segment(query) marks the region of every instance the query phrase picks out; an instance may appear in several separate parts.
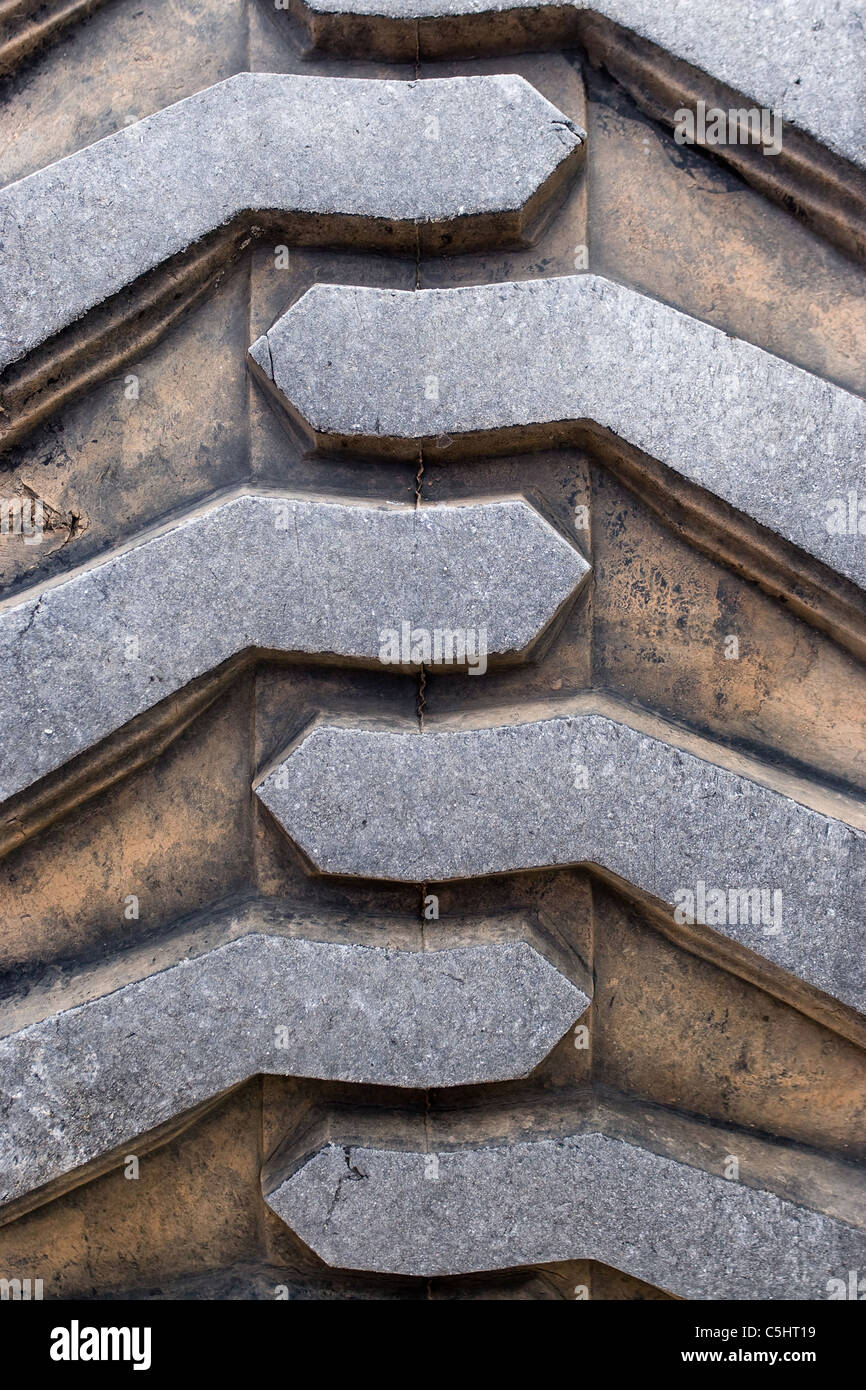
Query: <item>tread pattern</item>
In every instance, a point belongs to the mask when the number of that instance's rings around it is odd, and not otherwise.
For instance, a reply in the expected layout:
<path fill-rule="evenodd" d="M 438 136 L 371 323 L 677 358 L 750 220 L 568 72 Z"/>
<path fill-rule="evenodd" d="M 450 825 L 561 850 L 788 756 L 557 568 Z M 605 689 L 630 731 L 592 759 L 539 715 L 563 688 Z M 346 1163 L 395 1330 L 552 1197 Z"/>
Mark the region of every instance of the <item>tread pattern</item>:
<path fill-rule="evenodd" d="M 335 1137 L 269 1191 L 268 1202 L 329 1263 L 376 1271 L 424 1276 L 588 1258 L 608 1263 L 690 1299 L 816 1298 L 835 1269 L 860 1266 L 865 1236 L 854 1227 L 757 1188 L 727 1181 L 711 1164 L 723 1170 L 727 1136 L 708 1130 L 702 1137 L 708 1151 L 698 1167 L 589 1124 L 579 1133 L 445 1149 L 397 1150 Z M 695 1262 L 694 1251 L 716 1249 L 716 1260 Z"/>
<path fill-rule="evenodd" d="M 166 529 L 0 612 L 0 717 L 21 728 L 21 738 L 4 763 L 0 799 L 11 797 L 191 682 L 250 649 L 374 665 L 391 654 L 381 635 L 402 629 L 483 634 L 484 654 L 473 644 L 474 659 L 517 659 L 530 653 L 539 636 L 584 582 L 590 568 L 581 556 L 522 499 L 416 510 L 330 503 L 283 495 L 244 494 L 178 520 Z M 411 641 L 402 643 L 397 668 L 419 669 Z M 544 592 L 529 586 L 536 565 L 549 576 Z M 452 643 L 451 662 L 440 661 L 442 670 L 467 668 Z M 450 557 L 445 571 L 434 562 L 445 551 Z M 199 621 L 202 607 L 212 616 L 205 626 Z M 174 632 L 176 640 L 166 645 L 164 632 Z"/>
<path fill-rule="evenodd" d="M 402 1087 L 456 1086 L 508 1079 L 528 1073 L 587 1008 L 591 1000 L 548 959 L 557 952 L 534 925 L 508 919 L 486 929 L 500 941 L 466 939 L 455 945 L 366 945 L 340 938 L 339 923 L 286 923 L 258 907 L 199 925 L 160 943 L 139 962 L 123 957 L 74 974 L 21 1006 L 26 1015 L 43 1014 L 0 1041 L 0 1065 L 11 1104 L 5 1117 L 0 1184 L 0 1215 L 33 1189 L 53 1183 L 259 1073 Z M 398 925 L 367 923 L 365 936 L 399 939 Z M 403 936 L 422 935 L 407 923 Z"/>
<path fill-rule="evenodd" d="M 703 746 L 701 757 L 600 713 L 552 714 L 542 721 L 465 730 L 390 732 L 321 725 L 307 735 L 258 788 L 258 794 L 319 871 L 427 883 L 580 862 L 597 865 L 695 920 L 712 926 L 862 1014 L 866 1013 L 866 928 L 860 907 L 866 893 L 866 835 L 858 807 L 849 808 L 859 827 L 828 816 L 770 786 L 767 768 L 735 772 L 720 765 L 725 753 Z M 762 908 L 753 912 L 740 902 L 742 893 Z M 813 868 L 807 881 L 801 873 L 804 856 Z M 358 769 L 355 778 L 334 773 L 347 767 Z M 516 782 L 522 792 L 515 806 L 512 789 Z"/>
<path fill-rule="evenodd" d="M 5 249 L 0 304 L 7 327 L 0 350 L 0 368 L 7 367 L 107 299 L 243 213 L 282 212 L 307 223 L 316 240 L 366 240 L 369 245 L 415 250 L 420 225 L 431 223 L 452 241 L 456 228 L 471 235 L 471 220 L 503 217 L 505 236 L 514 238 L 528 206 L 548 182 L 567 173 L 582 149 L 582 136 L 567 119 L 518 77 L 468 78 L 421 84 L 377 83 L 245 73 L 206 90 L 6 188 L 0 195 L 0 234 Z"/>
<path fill-rule="evenodd" d="M 653 286 L 582 271 L 599 227 L 593 140 L 577 49 L 608 69 L 653 115 L 672 166 L 671 99 L 736 97 L 779 107 L 786 126 L 777 164 L 758 149 L 719 149 L 733 169 L 809 224 L 809 245 L 833 284 L 833 243 L 857 257 L 866 249 L 856 16 L 848 5 L 821 4 L 818 30 L 792 5 L 772 15 L 773 65 L 761 62 L 751 9 L 609 3 L 492 9 L 484 0 L 298 0 L 292 16 L 255 10 L 225 78 L 116 129 L 0 188 L 0 440 L 17 510 L 3 501 L 0 666 L 3 959 L 0 1002 L 0 1279 L 44 1277 L 53 1296 L 340 1297 L 568 1298 L 577 1285 L 622 1297 L 820 1299 L 866 1260 L 864 967 L 866 586 L 858 496 L 865 493 L 863 397 L 765 345 L 656 297 Z M 0 62 L 20 113 L 26 61 L 67 72 L 56 35 L 110 46 L 115 6 L 0 4 Z M 8 521 L 90 462 L 102 464 L 88 504 L 50 553 Z M 836 691 L 844 714 L 803 729 L 810 691 Z M 514 74 L 442 57 L 508 50 L 521 55 Z M 678 704 L 641 675 L 679 660 Z M 744 692 L 739 643 L 761 669 L 754 699 Z M 647 624 L 663 604 L 685 656 Z M 90 443 L 59 463 L 75 418 Z M 300 23 L 319 56 L 301 59 L 290 45 Z M 786 214 L 772 253 L 793 258 Z M 387 60 L 361 77 L 344 59 Z"/>
<path fill-rule="evenodd" d="M 545 440 L 576 438 L 593 426 L 640 455 L 648 456 L 807 552 L 863 589 L 866 584 L 866 560 L 856 537 L 839 530 L 825 499 L 866 491 L 866 407 L 860 398 L 695 319 L 593 274 L 453 290 L 406 292 L 323 286 L 312 289 L 251 350 L 260 363 L 267 362 L 275 389 L 322 450 L 343 446 L 365 452 L 393 449 L 414 457 L 418 447 L 448 438 L 451 458 L 460 447 L 499 453 Z M 349 320 L 358 326 L 350 338 L 345 331 Z M 766 401 L 778 406 L 768 420 Z"/>

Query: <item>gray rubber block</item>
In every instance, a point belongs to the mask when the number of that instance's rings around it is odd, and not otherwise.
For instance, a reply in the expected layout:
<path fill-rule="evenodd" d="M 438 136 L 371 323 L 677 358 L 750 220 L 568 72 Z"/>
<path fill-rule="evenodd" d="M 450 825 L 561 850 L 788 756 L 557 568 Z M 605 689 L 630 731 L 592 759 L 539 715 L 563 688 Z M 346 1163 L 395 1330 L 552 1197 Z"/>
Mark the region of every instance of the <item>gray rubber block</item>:
<path fill-rule="evenodd" d="M 324 448 L 342 445 L 369 452 L 395 451 L 411 458 L 422 444 L 446 440 L 449 448 L 434 455 L 446 463 L 481 439 L 486 452 L 546 446 L 591 425 L 726 502 L 862 588 L 866 587 L 866 549 L 858 526 L 839 525 L 851 493 L 866 500 L 866 401 L 828 382 L 649 297 L 598 276 L 585 275 L 452 289 L 409 292 L 325 285 L 312 287 L 250 350 L 290 411 Z"/>
<path fill-rule="evenodd" d="M 510 1079 L 530 1072 L 589 1005 L 588 995 L 560 968 L 564 957 L 539 929 L 524 921 L 506 919 L 487 936 L 448 944 L 448 933 L 434 923 L 413 947 L 364 944 L 361 927 L 350 937 L 313 923 L 282 924 L 252 910 L 73 974 L 49 990 L 35 993 L 0 1011 L 0 1206 L 126 1145 L 257 1073 L 400 1087 L 444 1087 Z"/>
<path fill-rule="evenodd" d="M 7 798 L 87 749 L 191 681 L 248 648 L 393 669 L 417 669 L 427 650 L 403 637 L 427 633 L 432 659 L 436 633 L 464 633 L 464 668 L 483 676 L 482 647 L 491 660 L 522 660 L 562 606 L 582 584 L 590 569 L 577 550 L 521 497 L 481 503 L 411 506 L 324 501 L 280 494 L 239 493 L 187 515 L 53 584 L 0 606 L 0 724 L 7 731 L 0 780 L 0 799 Z M 461 669 L 459 643 L 440 641 L 441 670 Z"/>
<path fill-rule="evenodd" d="M 756 764 L 749 776 L 709 760 L 715 745 L 699 756 L 661 737 L 651 736 L 609 715 L 581 709 L 522 724 L 406 731 L 320 724 L 305 734 L 256 788 L 261 800 L 316 868 L 325 873 L 424 883 L 572 864 L 596 865 L 678 912 L 680 922 L 700 922 L 861 1013 L 866 1010 L 866 832 L 809 806 L 771 785 L 770 770 Z"/>
<path fill-rule="evenodd" d="M 510 75 L 407 82 L 242 73 L 177 103 L 0 190 L 0 370 L 148 272 L 243 213 L 281 213 L 309 239 L 413 250 L 428 224 L 452 229 L 452 250 L 475 221 L 490 242 L 519 234 L 522 214 L 546 186 L 577 168 L 585 135 L 522 78 Z"/>
<path fill-rule="evenodd" d="M 338 1129 L 337 1118 L 312 1151 L 300 1152 L 283 1172 L 266 1170 L 263 1180 L 267 1204 L 326 1263 L 342 1268 L 427 1277 L 575 1260 L 596 1260 L 688 1299 L 799 1300 L 827 1299 L 831 1279 L 847 1283 L 849 1270 L 862 1270 L 866 1256 L 866 1230 L 809 1204 L 780 1194 L 740 1169 L 739 1181 L 725 1177 L 726 1159 L 742 1151 L 742 1136 L 707 1125 L 700 1126 L 697 1151 L 682 1155 L 660 1150 L 657 1116 L 644 1133 L 621 1136 L 590 1124 L 575 1131 L 443 1146 L 433 1142 L 363 1142 Z M 781 1167 L 798 1165 L 788 1146 L 776 1144 Z M 844 1165 L 836 1164 L 832 1177 L 845 1182 Z"/>

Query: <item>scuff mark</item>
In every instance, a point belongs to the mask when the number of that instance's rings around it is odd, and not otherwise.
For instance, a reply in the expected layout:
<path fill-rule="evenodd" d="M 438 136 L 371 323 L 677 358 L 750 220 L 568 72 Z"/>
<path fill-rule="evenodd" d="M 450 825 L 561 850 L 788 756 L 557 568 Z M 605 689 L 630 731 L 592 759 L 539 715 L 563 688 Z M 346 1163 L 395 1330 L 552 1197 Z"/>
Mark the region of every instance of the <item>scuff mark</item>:
<path fill-rule="evenodd" d="M 351 1146 L 343 1145 L 342 1150 L 346 1171 L 339 1176 L 334 1194 L 323 1224 L 323 1229 L 330 1223 L 334 1212 L 341 1198 L 343 1187 L 346 1182 L 354 1182 L 368 1180 L 368 1175 L 364 1173 L 351 1162 Z"/>

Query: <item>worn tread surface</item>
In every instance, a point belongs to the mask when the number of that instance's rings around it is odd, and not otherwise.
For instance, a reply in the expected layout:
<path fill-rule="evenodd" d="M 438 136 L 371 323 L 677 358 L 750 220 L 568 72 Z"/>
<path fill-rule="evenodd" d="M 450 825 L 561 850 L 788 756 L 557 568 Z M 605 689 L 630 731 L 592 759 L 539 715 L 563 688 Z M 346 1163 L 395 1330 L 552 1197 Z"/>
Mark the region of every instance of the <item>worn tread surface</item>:
<path fill-rule="evenodd" d="M 191 25 L 172 3 L 0 4 L 3 365 L 0 382 L 0 704 L 5 732 L 0 816 L 0 1278 L 43 1279 L 47 1297 L 373 1299 L 826 1298 L 864 1264 L 866 1083 L 862 898 L 866 758 L 863 197 L 855 23 L 847 5 L 777 7 L 758 39 L 742 6 L 521 5 L 336 0 L 283 10 L 243 0 L 203 0 Z M 674 105 L 743 98 L 780 106 L 783 149 L 681 146 L 670 135 Z"/>

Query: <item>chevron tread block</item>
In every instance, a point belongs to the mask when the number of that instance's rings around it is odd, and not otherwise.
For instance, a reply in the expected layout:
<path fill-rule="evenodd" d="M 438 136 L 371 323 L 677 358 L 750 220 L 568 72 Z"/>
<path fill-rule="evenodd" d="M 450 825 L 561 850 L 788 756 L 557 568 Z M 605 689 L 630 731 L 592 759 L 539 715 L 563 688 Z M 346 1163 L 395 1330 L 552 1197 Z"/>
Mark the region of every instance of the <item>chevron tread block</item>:
<path fill-rule="evenodd" d="M 762 107 L 778 111 L 781 117 L 853 163 L 866 168 L 866 140 L 857 115 L 862 98 L 862 15 L 853 0 L 840 4 L 824 0 L 805 6 L 789 2 L 765 9 L 743 0 L 734 0 L 722 9 L 710 0 L 671 4 L 661 0 L 546 0 L 541 6 L 514 0 L 492 5 L 489 0 L 298 0 L 297 9 L 311 36 L 333 48 L 347 48 L 354 38 L 353 20 L 363 26 L 368 43 L 393 53 L 396 40 L 403 36 L 406 54 L 420 44 L 423 54 L 516 47 L 518 38 L 529 46 L 569 46 L 585 37 L 592 20 L 605 21 Z M 485 45 L 485 27 L 492 37 Z"/>
<path fill-rule="evenodd" d="M 405 83 L 244 73 L 188 98 L 0 191 L 0 241 L 4 247 L 0 301 L 5 326 L 0 353 L 0 370 L 153 269 L 243 213 L 279 212 L 316 225 L 320 239 L 385 243 L 405 249 L 417 243 L 416 224 L 433 224 L 459 236 L 477 218 L 496 240 L 495 220 L 501 217 L 506 241 L 519 235 L 521 214 L 548 182 L 572 172 L 583 148 L 583 133 L 519 77 L 500 76 Z"/>
<path fill-rule="evenodd" d="M 562 864 L 593 863 L 685 914 L 708 925 L 862 1013 L 866 1012 L 866 926 L 861 905 L 866 897 L 866 833 L 856 807 L 858 826 L 833 818 L 757 780 L 710 761 L 711 744 L 700 757 L 602 714 L 582 711 L 522 724 L 417 733 L 319 725 L 308 733 L 258 787 L 256 793 L 317 868 L 324 872 L 423 882 L 466 878 Z"/>
<path fill-rule="evenodd" d="M 531 1071 L 589 1005 L 589 997 L 553 964 L 543 934 L 526 923 L 505 921 L 491 941 L 415 948 L 376 946 L 346 939 L 327 939 L 327 924 L 281 924 L 276 913 L 255 909 L 212 921 L 206 930 L 177 935 L 136 962 L 122 959 L 66 979 L 52 990 L 32 993 L 0 1014 L 0 1111 L 5 1119 L 0 1154 L 0 1208 L 54 1181 L 259 1073 L 408 1087 L 444 1087 L 507 1079 Z"/>
<path fill-rule="evenodd" d="M 866 588 L 866 559 L 860 537 L 837 525 L 827 500 L 866 491 L 866 406 L 860 398 L 663 304 L 598 276 L 585 276 L 413 293 L 330 286 L 313 287 L 250 351 L 260 366 L 266 362 L 277 393 L 323 448 L 341 445 L 378 453 L 390 445 L 402 454 L 445 437 L 452 458 L 461 444 L 505 452 L 515 443 L 530 447 L 545 437 L 573 438 L 594 426 L 716 496 L 856 584 Z"/>
<path fill-rule="evenodd" d="M 291 496 L 246 493 L 211 506 L 37 594 L 0 609 L 0 718 L 22 731 L 4 764 L 0 796 L 8 797 L 97 742 L 181 687 L 249 648 L 372 664 L 387 659 L 397 670 L 419 666 L 403 633 L 470 632 L 473 663 L 524 655 L 589 573 L 589 565 L 527 502 L 516 498 L 476 505 L 412 508 L 319 502 Z M 535 566 L 543 567 L 548 578 L 543 592 L 531 580 Z M 382 634 L 400 634 L 393 652 Z"/>
<path fill-rule="evenodd" d="M 293 0 L 290 7 L 312 52 L 348 55 L 360 51 L 399 61 L 566 49 L 584 53 L 593 67 L 606 69 L 651 119 L 673 129 L 677 143 L 698 146 L 731 165 L 741 177 L 862 262 L 866 256 L 866 142 L 858 115 L 863 102 L 863 20 L 856 0 L 819 0 L 811 5 L 792 0 L 772 6 L 757 6 L 749 0 L 733 0 L 721 7 L 714 0 L 668 3 L 664 0 L 547 0 L 543 5 L 512 0 Z"/>
<path fill-rule="evenodd" d="M 457 1145 L 412 1147 L 409 1138 L 401 1145 L 356 1137 L 364 1123 L 340 1131 L 341 1116 L 330 1116 L 296 1141 L 300 1153 L 277 1157 L 264 1179 L 268 1204 L 329 1264 L 361 1270 L 426 1276 L 587 1258 L 607 1263 L 682 1297 L 692 1299 L 813 1299 L 825 1292 L 827 1281 L 863 1264 L 866 1236 L 853 1220 L 865 1197 L 861 1178 L 846 1220 L 767 1190 L 760 1182 L 729 1181 L 723 1169 L 733 1137 L 708 1126 L 693 1129 L 691 1141 L 701 1143 L 703 1161 L 672 1157 L 660 1150 L 659 1133 L 619 1133 L 615 1115 L 586 1120 L 576 1132 Z M 664 1117 L 656 1117 L 656 1130 L 663 1130 Z M 835 1174 L 842 1190 L 845 1174 Z"/>

